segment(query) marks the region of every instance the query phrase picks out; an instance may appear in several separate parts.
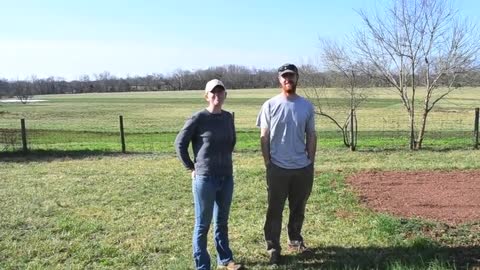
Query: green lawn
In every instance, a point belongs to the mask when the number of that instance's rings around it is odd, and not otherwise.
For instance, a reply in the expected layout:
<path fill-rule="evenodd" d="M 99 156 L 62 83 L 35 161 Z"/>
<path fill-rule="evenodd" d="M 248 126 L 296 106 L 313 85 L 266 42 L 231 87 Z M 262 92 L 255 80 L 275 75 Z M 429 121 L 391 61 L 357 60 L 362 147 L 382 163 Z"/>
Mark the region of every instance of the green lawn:
<path fill-rule="evenodd" d="M 201 91 L 179 91 L 173 92 L 103 93 L 92 94 L 48 95 L 35 97 L 47 101 L 25 105 L 19 104 L 0 104 L 0 150 L 7 147 L 10 151 L 21 149 L 20 118 L 26 118 L 28 145 L 30 150 L 76 150 L 116 151 L 121 150 L 119 132 L 119 115 L 123 115 L 126 135 L 127 150 L 131 152 L 171 152 L 173 139 L 188 117 L 205 106 Z M 368 89 L 370 98 L 357 111 L 359 132 L 358 149 L 404 149 L 408 147 L 408 117 L 396 94 L 389 89 Z M 480 99 L 477 88 L 465 88 L 453 93 L 450 98 L 440 103 L 430 115 L 424 144 L 426 148 L 441 149 L 467 149 L 473 146 L 473 130 L 474 108 L 479 106 Z M 234 112 L 237 130 L 245 136 L 236 149 L 243 151 L 258 147 L 258 131 L 255 126 L 256 115 L 265 100 L 278 93 L 279 89 L 259 89 L 255 90 L 229 90 L 225 109 Z M 317 126 L 322 147 L 342 147 L 341 135 L 333 124 L 325 118 L 317 117 Z M 346 101 L 341 99 L 341 89 L 328 89 L 328 112 L 342 122 L 345 117 L 346 109 L 340 105 Z"/>
<path fill-rule="evenodd" d="M 189 176 L 173 155 L 110 155 L 84 154 L 67 157 L 36 155 L 25 158 L 4 158 L 0 162 L 0 269 L 75 269 L 94 268 L 129 269 L 136 268 L 159 269 L 192 269 L 191 238 L 193 222 L 193 209 Z M 287 264 L 279 269 L 317 269 L 321 266 L 327 269 L 446 269 L 465 266 L 467 261 L 479 256 L 480 234 L 479 223 L 466 224 L 458 227 L 446 227 L 441 223 L 402 219 L 376 213 L 363 207 L 354 193 L 344 180 L 347 175 L 362 170 L 464 170 L 480 168 L 480 160 L 477 152 L 469 150 L 441 152 L 430 151 L 360 152 L 353 153 L 346 150 L 320 150 L 313 193 L 309 201 L 304 230 L 306 241 L 316 251 L 312 258 L 287 257 Z M 263 226 L 266 201 L 264 170 L 259 153 L 238 153 L 234 155 L 236 187 L 230 221 L 230 234 L 232 246 L 237 258 L 252 269 L 265 269 L 267 260 L 263 239 Z M 436 238 L 422 232 L 440 231 Z M 209 246 L 213 256 L 213 245 L 210 239 Z M 284 232 L 281 239 L 287 240 Z"/>

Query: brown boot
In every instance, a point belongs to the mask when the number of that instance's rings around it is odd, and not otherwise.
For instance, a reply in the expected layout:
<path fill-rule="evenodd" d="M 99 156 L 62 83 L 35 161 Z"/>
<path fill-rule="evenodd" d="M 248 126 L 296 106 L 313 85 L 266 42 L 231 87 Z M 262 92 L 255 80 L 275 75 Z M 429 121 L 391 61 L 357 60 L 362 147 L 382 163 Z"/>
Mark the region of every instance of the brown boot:
<path fill-rule="evenodd" d="M 313 253 L 313 251 L 307 247 L 306 246 L 303 241 L 293 240 L 288 242 L 288 246 L 287 250 L 292 253 L 304 254 L 307 255 Z"/>
<path fill-rule="evenodd" d="M 233 262 L 235 261 L 230 261 L 228 264 L 224 265 L 220 265 L 216 268 L 218 269 L 231 270 L 237 270 L 246 269 L 243 266 L 243 265 Z"/>

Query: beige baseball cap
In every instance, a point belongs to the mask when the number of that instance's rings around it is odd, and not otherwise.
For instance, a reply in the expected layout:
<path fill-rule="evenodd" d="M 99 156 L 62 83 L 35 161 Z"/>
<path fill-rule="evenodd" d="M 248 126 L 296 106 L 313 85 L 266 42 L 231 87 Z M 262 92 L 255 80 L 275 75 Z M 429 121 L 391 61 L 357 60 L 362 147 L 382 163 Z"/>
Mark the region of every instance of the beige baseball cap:
<path fill-rule="evenodd" d="M 205 87 L 205 94 L 209 93 L 210 92 L 217 86 L 221 86 L 225 91 L 226 89 L 223 83 L 223 82 L 217 79 L 213 79 L 209 81 L 208 81 Z"/>

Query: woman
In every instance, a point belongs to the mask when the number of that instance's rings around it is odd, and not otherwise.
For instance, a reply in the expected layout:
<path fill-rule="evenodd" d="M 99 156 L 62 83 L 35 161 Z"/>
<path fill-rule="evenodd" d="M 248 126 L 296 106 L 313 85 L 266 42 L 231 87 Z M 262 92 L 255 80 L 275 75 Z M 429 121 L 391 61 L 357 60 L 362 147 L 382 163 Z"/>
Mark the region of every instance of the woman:
<path fill-rule="evenodd" d="M 228 231 L 228 220 L 233 191 L 233 175 L 232 154 L 236 141 L 235 127 L 232 115 L 221 108 L 226 98 L 226 90 L 224 85 L 220 80 L 214 79 L 205 84 L 205 98 L 208 104 L 207 108 L 196 113 L 189 119 L 176 137 L 175 146 L 178 157 L 186 168 L 191 172 L 195 214 L 195 225 L 193 235 L 193 253 L 196 269 L 210 269 L 211 265 L 207 247 L 207 237 L 212 217 L 214 222 L 214 239 L 217 252 L 217 260 L 220 269 L 241 269 L 242 266 L 234 262 L 232 252 L 229 246 Z M 188 146 L 192 142 L 194 161 L 189 157 Z"/>

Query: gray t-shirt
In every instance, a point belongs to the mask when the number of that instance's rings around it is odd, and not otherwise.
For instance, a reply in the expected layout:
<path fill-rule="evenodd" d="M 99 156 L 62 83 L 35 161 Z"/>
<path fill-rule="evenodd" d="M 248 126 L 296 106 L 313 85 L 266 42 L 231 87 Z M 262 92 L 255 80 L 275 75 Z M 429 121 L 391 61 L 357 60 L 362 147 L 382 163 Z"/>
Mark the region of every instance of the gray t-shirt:
<path fill-rule="evenodd" d="M 288 169 L 296 169 L 305 167 L 311 164 L 307 154 L 305 138 L 306 132 L 315 132 L 315 117 L 313 105 L 307 100 L 300 96 L 293 98 L 287 98 L 282 93 L 266 101 L 263 105 L 258 115 L 256 125 L 261 128 L 269 129 L 270 133 L 270 148 L 271 162 L 280 167 Z"/>
<path fill-rule="evenodd" d="M 226 111 L 216 114 L 211 113 L 205 109 L 196 113 L 190 118 L 186 122 L 184 126 L 177 135 L 175 142 L 175 148 L 178 157 L 186 168 L 190 170 L 195 170 L 197 175 L 224 176 L 229 176 L 233 175 L 232 154 L 236 141 L 235 129 L 232 114 Z M 188 152 L 189 143 L 192 143 L 194 158 L 193 162 Z"/>

